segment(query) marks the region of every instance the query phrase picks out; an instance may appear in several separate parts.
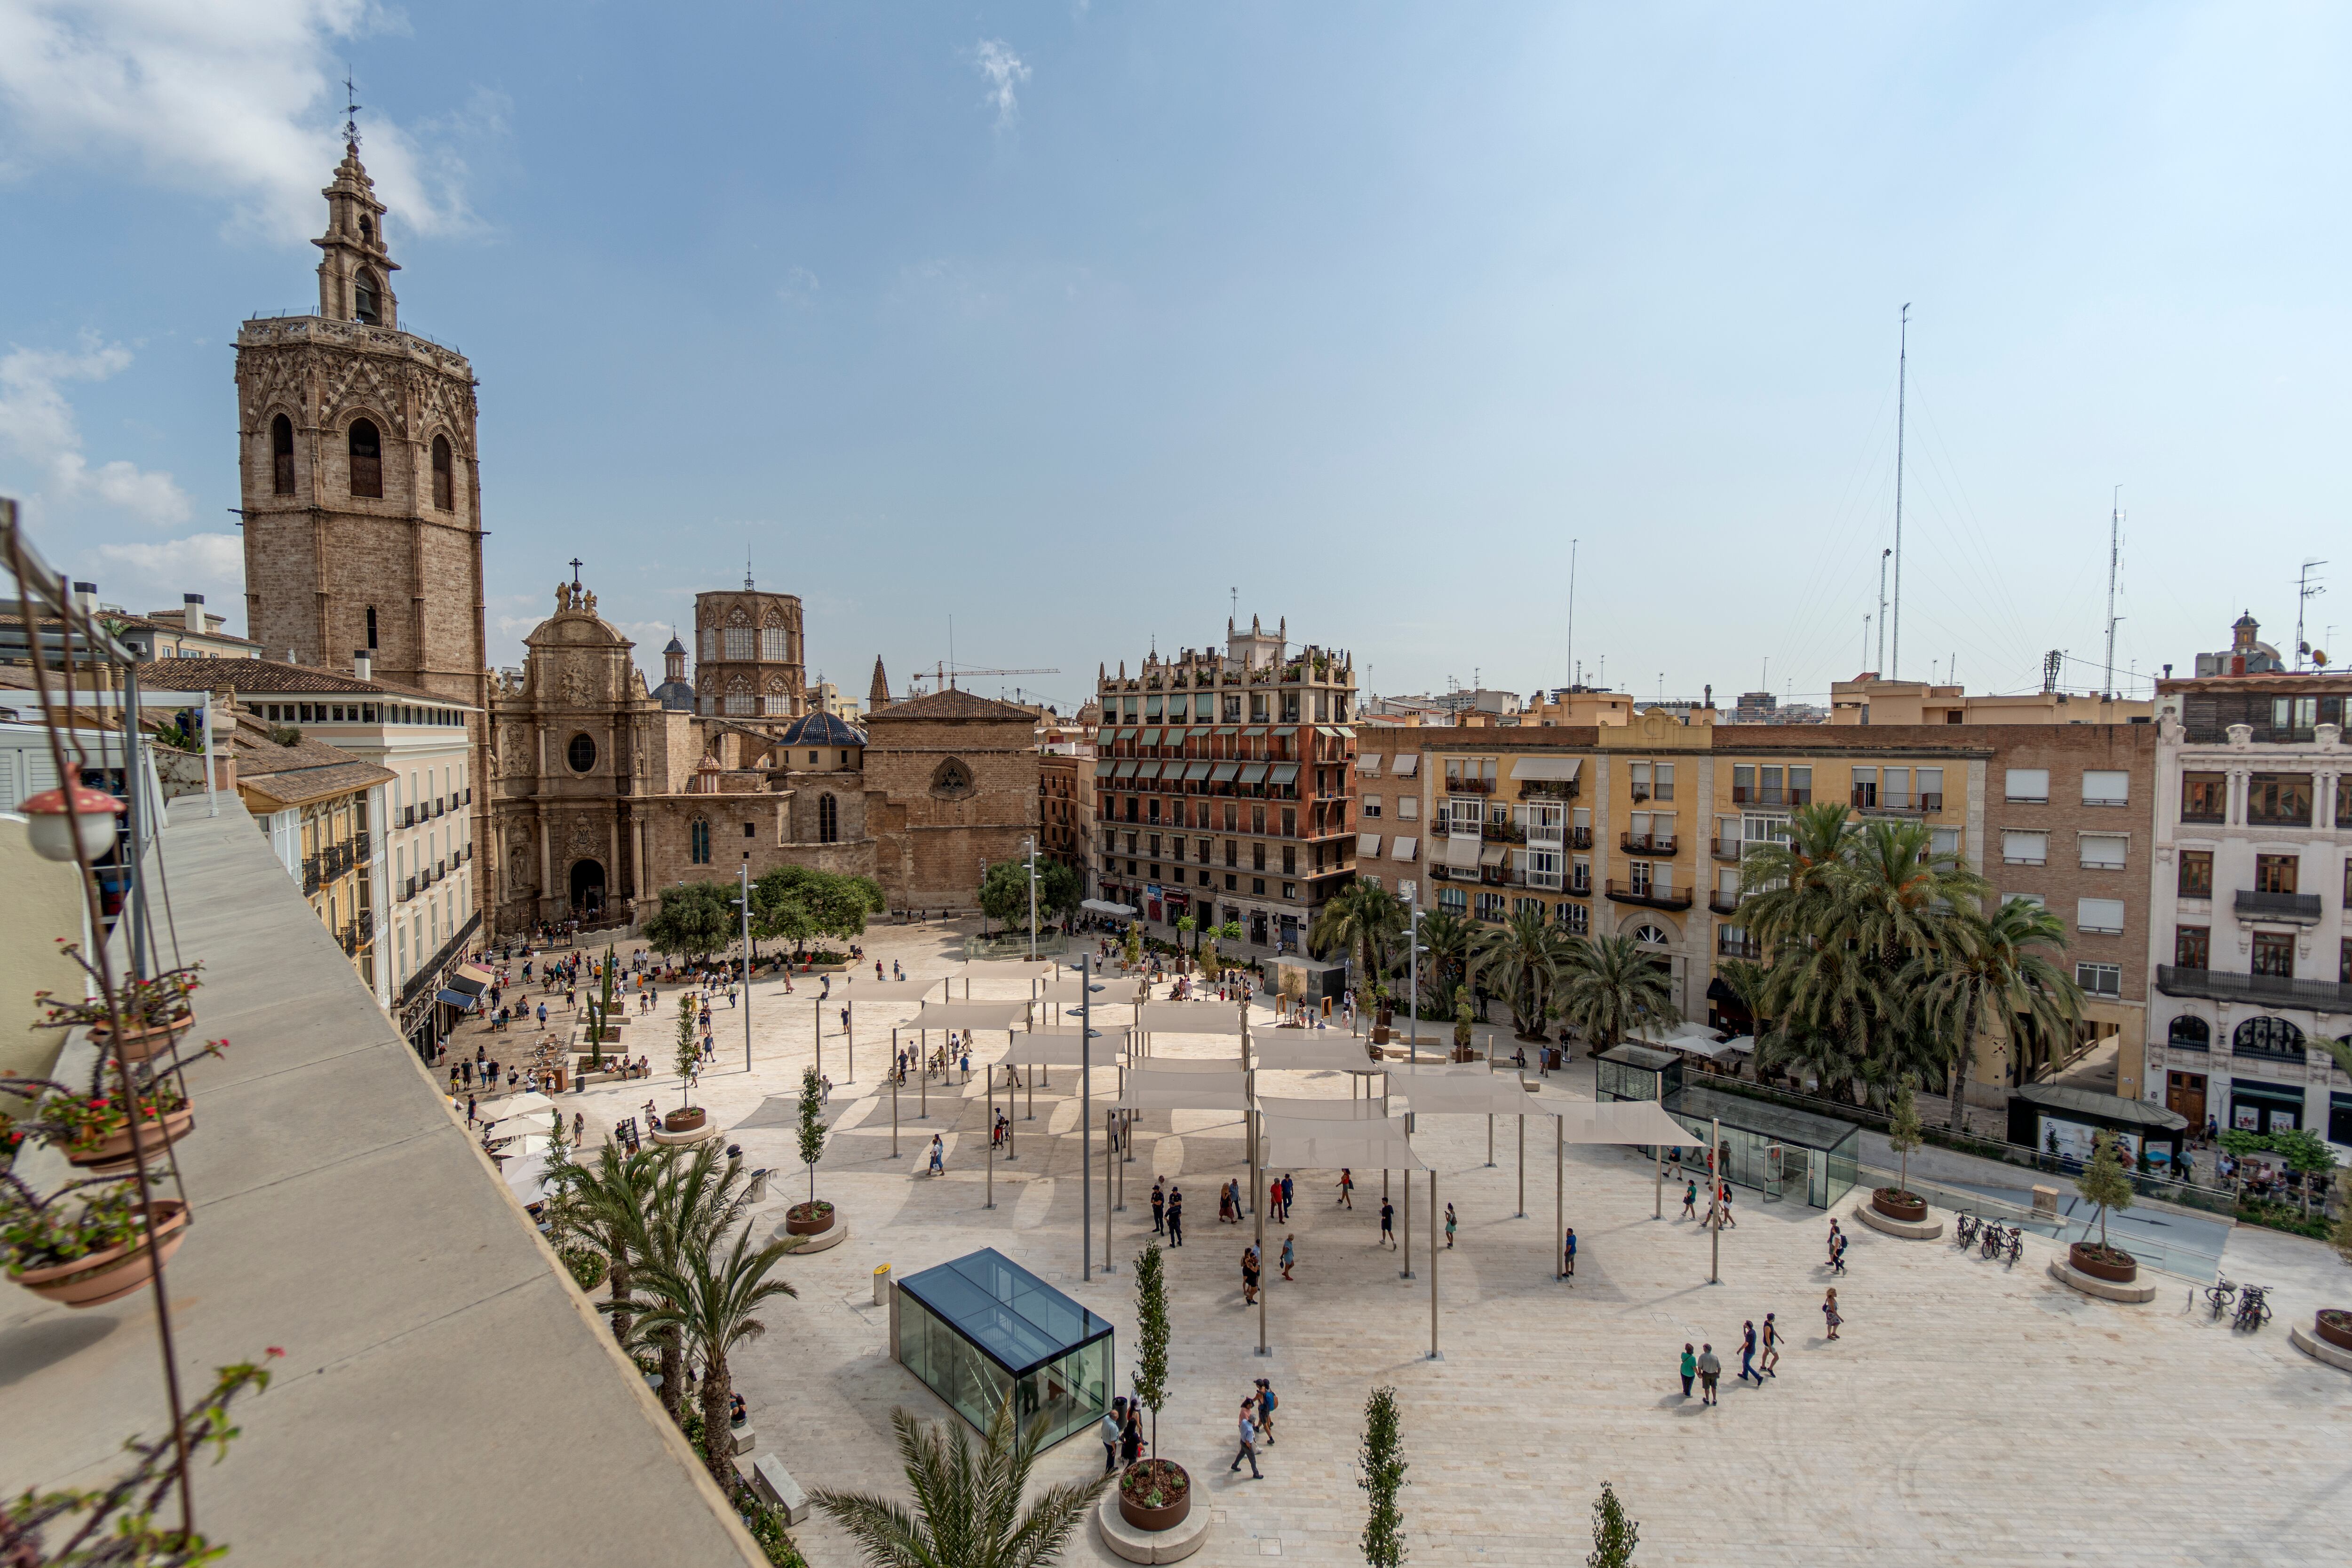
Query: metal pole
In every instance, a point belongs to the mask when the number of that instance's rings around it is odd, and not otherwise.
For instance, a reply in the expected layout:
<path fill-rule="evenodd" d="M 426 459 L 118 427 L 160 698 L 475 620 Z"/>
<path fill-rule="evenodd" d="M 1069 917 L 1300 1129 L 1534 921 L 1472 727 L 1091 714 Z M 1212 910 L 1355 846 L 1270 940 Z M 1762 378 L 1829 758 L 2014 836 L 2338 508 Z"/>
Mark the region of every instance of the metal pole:
<path fill-rule="evenodd" d="M 1663 1166 L 1663 1145 L 1654 1145 L 1654 1219 L 1662 1219 Z"/>
<path fill-rule="evenodd" d="M 1564 1222 L 1564 1112 L 1556 1114 L 1555 1162 L 1556 1167 L 1556 1190 L 1554 1259 L 1556 1282 L 1565 1278 L 1564 1260 L 1565 1226 Z"/>
<path fill-rule="evenodd" d="M 744 946 L 742 967 L 742 1001 L 745 1028 L 747 1076 L 751 1070 L 751 934 L 748 866 L 748 861 L 740 868 L 742 942 Z M 602 1022 L 600 1018 L 599 1028 L 601 1034 Z"/>
<path fill-rule="evenodd" d="M 919 1030 L 918 1061 L 919 1074 L 919 1119 L 928 1120 L 928 1030 Z M 991 1126 L 991 1142 L 992 1147 L 993 1142 L 992 1114 Z M 992 1079 L 991 1084 L 991 1106 L 992 1113 Z"/>
<path fill-rule="evenodd" d="M 987 1099 L 985 1116 L 985 1130 L 989 1152 L 984 1208 L 992 1209 L 994 1205 L 992 1196 L 992 1177 L 995 1154 L 993 1093 L 993 1065 L 983 1067 Z"/>
<path fill-rule="evenodd" d="M 1711 1180 L 1716 1185 L 1710 1194 L 1710 1227 L 1711 1238 L 1710 1283 L 1719 1283 L 1720 1197 L 1723 1188 L 1720 1121 L 1719 1117 L 1712 1119 L 1713 1135 L 1713 1149 L 1709 1164 Z"/>
<path fill-rule="evenodd" d="M 1006 1150 L 1007 1162 L 1017 1160 L 1017 1119 L 1010 1118 L 1009 1111 L 1017 1100 L 1018 1081 L 1013 1067 L 1008 1064 L 1008 1108 Z M 1012 1031 L 1008 1030 L 1008 1047 L 1012 1042 Z"/>
<path fill-rule="evenodd" d="M 899 1156 L 898 1075 L 897 1069 L 898 1031 L 894 1028 L 892 1034 L 893 1054 L 893 1066 L 887 1075 L 890 1089 L 892 1118 L 892 1154 L 894 1159 Z"/>
<path fill-rule="evenodd" d="M 1109 1200 L 1114 1178 L 1114 1153 L 1117 1141 L 1115 1131 L 1118 1112 L 1114 1110 L 1107 1113 L 1106 1161 L 1105 1253 L 1104 1273 L 1108 1275 L 1117 1272 L 1112 1258 L 1112 1218 L 1113 1205 Z"/>
<path fill-rule="evenodd" d="M 1488 1140 L 1488 1145 L 1486 1168 L 1494 1168 L 1496 1162 L 1494 1156 L 1495 1125 L 1494 1114 L 1490 1112 L 1486 1115 Z"/>
<path fill-rule="evenodd" d="M 148 977 L 150 930 L 144 917 L 147 905 L 144 850 L 147 835 L 147 799 L 142 786 L 139 688 L 135 664 L 124 668 L 124 795 L 128 804 L 129 854 L 125 894 L 121 919 L 129 930 L 132 977 Z M 69 657 L 71 647 L 70 620 L 61 616 L 64 644 Z M 79 780 L 67 777 L 59 783 L 69 793 Z M 27 638 L 37 637 L 37 626 L 27 624 Z M 72 720 L 69 691 L 66 706 L 68 723 Z"/>
<path fill-rule="evenodd" d="M 1029 959 L 1033 964 L 1036 959 L 1036 934 L 1037 920 L 1036 899 L 1036 863 L 1035 840 L 1033 835 L 1026 841 L 1028 847 L 1029 896 Z"/>
<path fill-rule="evenodd" d="M 1402 1264 L 1400 1278 L 1409 1279 L 1415 1277 L 1410 1266 L 1411 1201 L 1412 1187 L 1409 1168 L 1406 1173 L 1406 1179 L 1402 1184 L 1403 1211 L 1402 1230 L 1404 1239 L 1400 1248 Z M 1406 1134 L 1409 1142 L 1414 1121 L 1413 1114 L 1409 1110 L 1406 1114 Z"/>
<path fill-rule="evenodd" d="M 1525 1144 L 1526 1119 L 1523 1113 L 1517 1116 L 1517 1209 L 1516 1217 L 1526 1217 L 1525 1202 Z"/>
<path fill-rule="evenodd" d="M 1087 981 L 1086 960 L 1082 960 L 1081 972 L 1082 998 L 1080 1011 L 1081 1038 L 1081 1091 L 1082 1256 L 1081 1282 L 1090 1279 L 1091 1203 L 1090 1123 L 1091 1120 L 1091 1053 L 1090 997 L 1085 990 Z M 1108 1209 L 1107 1204 L 1105 1255 L 1107 1267 L 1110 1257 Z M 1106 1198 L 1108 1193 L 1108 1169 L 1106 1165 Z M 1032 926 L 1034 934 L 1034 903 Z"/>
<path fill-rule="evenodd" d="M 845 1082 L 855 1083 L 854 1049 L 854 999 L 844 1003 L 845 1025 L 845 1045 L 847 1055 L 847 1073 Z"/>
<path fill-rule="evenodd" d="M 1409 918 L 1409 1016 L 1412 1028 L 1409 1047 L 1410 1060 L 1417 1067 L 1420 994 L 1418 986 L 1419 923 L 1418 888 L 1416 883 L 1415 902 Z M 1384 1202 L 1387 1174 L 1384 1169 Z"/>
<path fill-rule="evenodd" d="M 1428 1170 L 1430 1221 L 1429 1239 L 1431 1300 L 1431 1344 L 1429 1359 L 1433 1361 L 1444 1359 L 1439 1344 L 1438 1243 L 1440 1209 L 1436 1191 L 1436 1173 L 1433 1166 Z"/>
<path fill-rule="evenodd" d="M 822 999 L 813 999 L 814 1037 L 814 1068 L 822 1079 L 822 1010 L 824 1005 Z"/>

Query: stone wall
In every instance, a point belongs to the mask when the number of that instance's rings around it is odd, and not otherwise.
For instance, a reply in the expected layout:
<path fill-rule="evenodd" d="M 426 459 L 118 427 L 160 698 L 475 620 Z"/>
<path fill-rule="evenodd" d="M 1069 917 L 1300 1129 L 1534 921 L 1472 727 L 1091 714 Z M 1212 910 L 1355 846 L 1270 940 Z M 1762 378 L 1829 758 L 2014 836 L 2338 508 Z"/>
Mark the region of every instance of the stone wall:
<path fill-rule="evenodd" d="M 866 818 L 879 844 L 879 876 L 893 908 L 973 910 L 984 866 L 1020 858 L 1024 838 L 1037 831 L 1040 758 L 1034 744 L 1034 717 L 1026 710 L 951 690 L 896 705 L 868 720 L 866 781 L 884 803 Z"/>

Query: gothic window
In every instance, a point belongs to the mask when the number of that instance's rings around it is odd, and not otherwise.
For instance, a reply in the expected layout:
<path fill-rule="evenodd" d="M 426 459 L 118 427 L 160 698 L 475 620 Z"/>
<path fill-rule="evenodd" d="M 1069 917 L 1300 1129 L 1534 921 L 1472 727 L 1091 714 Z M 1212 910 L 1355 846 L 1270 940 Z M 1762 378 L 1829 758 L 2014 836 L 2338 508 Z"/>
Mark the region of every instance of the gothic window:
<path fill-rule="evenodd" d="M 271 446 L 273 463 L 273 489 L 275 494 L 289 495 L 295 493 L 294 438 L 290 418 L 281 414 L 273 419 L 271 426 Z"/>
<path fill-rule="evenodd" d="M 731 716 L 751 716 L 754 711 L 754 697 L 748 679 L 739 676 L 729 683 L 725 703 L 725 712 Z"/>
<path fill-rule="evenodd" d="M 382 468 L 382 444 L 377 427 L 370 420 L 361 419 L 352 423 L 349 434 L 350 477 L 349 489 L 351 496 L 380 499 L 383 496 Z"/>
<path fill-rule="evenodd" d="M 791 698 L 781 679 L 770 679 L 762 698 L 762 713 L 771 716 L 789 716 L 791 711 Z"/>
<path fill-rule="evenodd" d="M 818 838 L 821 843 L 834 843 L 838 841 L 837 803 L 835 796 L 830 794 L 820 795 L 818 802 Z"/>
<path fill-rule="evenodd" d="M 597 746 L 592 736 L 584 732 L 573 735 L 567 747 L 567 761 L 573 771 L 585 773 L 593 769 L 597 758 Z"/>
<path fill-rule="evenodd" d="M 724 657 L 730 660 L 751 660 L 754 656 L 754 629 L 747 626 L 730 626 L 724 630 Z"/>
<path fill-rule="evenodd" d="M 699 632 L 700 659 L 704 661 L 712 661 L 718 658 L 718 632 L 713 628 L 705 627 Z"/>
<path fill-rule="evenodd" d="M 432 444 L 433 501 L 436 508 L 444 511 L 454 510 L 454 468 L 452 449 L 446 437 L 436 436 Z"/>
<path fill-rule="evenodd" d="M 689 850 L 691 862 L 698 865 L 710 863 L 711 858 L 709 826 L 706 820 L 697 819 L 691 823 L 689 830 Z"/>
<path fill-rule="evenodd" d="M 970 794 L 973 788 L 971 776 L 967 767 L 959 759 L 950 758 L 940 763 L 935 771 L 930 786 L 932 794 L 956 797 Z M 1135 802 L 1130 798 L 1129 805 L 1131 810 Z"/>
<path fill-rule="evenodd" d="M 769 623 L 760 629 L 760 657 L 764 662 L 785 662 L 789 658 L 787 631 L 771 610 Z"/>

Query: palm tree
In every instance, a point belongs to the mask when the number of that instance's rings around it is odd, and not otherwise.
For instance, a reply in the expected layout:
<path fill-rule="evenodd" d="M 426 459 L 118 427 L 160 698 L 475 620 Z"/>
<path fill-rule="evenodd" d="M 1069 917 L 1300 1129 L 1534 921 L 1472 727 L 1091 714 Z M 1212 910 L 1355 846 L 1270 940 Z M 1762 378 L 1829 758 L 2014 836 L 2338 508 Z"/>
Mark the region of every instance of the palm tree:
<path fill-rule="evenodd" d="M 1360 953 L 1366 991 L 1376 990 L 1381 978 L 1381 957 L 1397 932 L 1404 928 L 1408 920 L 1407 909 L 1400 897 L 1362 879 L 1351 883 L 1325 904 L 1310 930 L 1310 945 L 1326 952 L 1335 948 Z"/>
<path fill-rule="evenodd" d="M 914 1507 L 870 1494 L 816 1489 L 812 1499 L 849 1533 L 873 1568 L 1041 1568 L 1057 1560 L 1082 1520 L 1113 1478 L 1110 1474 L 1047 1488 L 1025 1510 L 1020 1505 L 1047 1427 L 1041 1414 L 1024 1435 L 1016 1432 L 1010 1397 L 1000 1403 L 977 1451 L 965 1426 L 953 1419 L 927 1428 L 903 1408 L 892 1411 L 892 1423 Z"/>
<path fill-rule="evenodd" d="M 1646 1020 L 1664 1025 L 1677 1021 L 1679 1015 L 1672 1001 L 1671 974 L 1665 964 L 1628 935 L 1606 935 L 1570 939 L 1559 990 L 1562 1016 L 1578 1026 L 1595 1044 L 1595 1052 L 1613 1047 L 1637 1024 Z"/>
<path fill-rule="evenodd" d="M 1846 862 L 1856 829 L 1848 820 L 1846 806 L 1834 801 L 1799 807 L 1790 815 L 1789 839 L 1762 841 L 1747 846 L 1741 863 L 1741 923 L 1769 948 L 1784 939 L 1810 935 L 1822 925 L 1826 907 L 1833 901 L 1833 885 Z"/>
<path fill-rule="evenodd" d="M 1940 946 L 1961 909 L 1978 907 L 1990 890 L 1990 884 L 1954 851 L 1935 851 L 1931 829 L 1922 821 L 1874 822 L 1854 837 L 1842 873 L 1832 878 L 1843 926 L 1851 938 L 1877 954 L 1881 964 L 1892 970 L 1905 955 Z"/>
<path fill-rule="evenodd" d="M 1427 1006 L 1444 1010 L 1454 989 L 1467 979 L 1474 927 L 1464 918 L 1442 910 L 1425 914 L 1419 923 L 1420 940 L 1427 958 L 1420 977 Z M 1424 999 L 1415 998 L 1417 1016 Z"/>
<path fill-rule="evenodd" d="M 2053 1034 L 2070 1030 L 2082 1016 L 2084 994 L 2062 964 L 2065 932 L 2059 918 L 2042 907 L 2011 898 L 1989 916 L 1967 914 L 1950 923 L 1944 945 L 1916 959 L 1913 985 L 1923 1032 L 1937 1041 L 1946 1059 L 1950 1127 L 1962 1127 L 1961 1080 L 1978 1037 L 1998 1025 L 2006 1036 L 2021 1017 L 2029 1027 Z"/>
<path fill-rule="evenodd" d="M 1783 944 L 1769 973 L 1762 1001 L 1771 1023 L 1758 1037 L 1756 1061 L 1759 1071 L 1790 1071 L 1814 1079 L 1824 1098 L 1850 1100 L 1852 1086 L 1874 1051 L 1881 1051 L 1881 1025 L 1890 1022 L 1890 1002 L 1875 956 L 1833 932 L 1826 937 Z"/>
<path fill-rule="evenodd" d="M 1543 1040 L 1547 1020 L 1552 1016 L 1551 1003 L 1571 951 L 1570 939 L 1536 909 L 1515 912 L 1502 926 L 1480 932 L 1474 952 L 1474 964 L 1480 976 L 1496 976 L 1510 1003 L 1516 1037 L 1523 1040 Z"/>
<path fill-rule="evenodd" d="M 740 1163 L 721 1159 L 719 1143 L 708 1140 L 683 1155 L 673 1152 L 662 1162 L 657 1181 L 644 1208 L 645 1221 L 631 1240 L 640 1261 L 639 1274 L 649 1308 L 636 1326 L 635 1344 L 654 1350 L 659 1359 L 661 1403 L 677 1418 L 683 1402 L 686 1346 L 674 1322 L 657 1314 L 679 1304 L 666 1292 L 665 1285 L 682 1278 L 691 1258 L 706 1256 L 720 1237 L 741 1217 L 746 1205 L 738 1189 Z"/>
<path fill-rule="evenodd" d="M 646 1329 L 684 1344 L 701 1363 L 700 1394 L 704 1460 L 722 1489 L 731 1492 L 736 1483 L 730 1415 L 732 1390 L 728 1353 L 737 1342 L 763 1335 L 766 1325 L 751 1315 L 761 1303 L 776 1296 L 798 1294 L 790 1282 L 767 1277 L 786 1253 L 782 1242 L 771 1242 L 751 1251 L 750 1226 L 740 1227 L 722 1258 L 709 1245 L 692 1246 L 646 1268 L 643 1283 L 656 1302 L 641 1321 Z"/>
<path fill-rule="evenodd" d="M 606 1142 L 592 1163 L 568 1159 L 551 1172 L 554 1193 L 547 1210 L 555 1240 L 580 1242 L 604 1258 L 609 1279 L 610 1300 L 601 1307 L 610 1316 L 614 1336 L 625 1345 L 631 1338 L 633 1273 L 642 1258 L 635 1246 L 646 1226 L 647 1209 L 667 1152 L 655 1148 L 631 1153 L 616 1142 Z"/>

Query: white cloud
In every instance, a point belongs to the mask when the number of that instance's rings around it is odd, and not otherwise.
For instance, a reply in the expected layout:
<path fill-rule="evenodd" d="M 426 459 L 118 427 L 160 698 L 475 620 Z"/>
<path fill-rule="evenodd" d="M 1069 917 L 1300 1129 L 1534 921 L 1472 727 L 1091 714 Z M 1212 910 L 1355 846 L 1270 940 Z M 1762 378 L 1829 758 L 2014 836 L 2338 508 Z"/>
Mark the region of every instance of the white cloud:
<path fill-rule="evenodd" d="M 778 290 L 778 297 L 786 302 L 804 306 L 813 304 L 821 288 L 817 276 L 807 268 L 796 266 L 789 268 Z"/>
<path fill-rule="evenodd" d="M 305 238 L 324 226 L 318 191 L 339 154 L 340 44 L 377 33 L 405 31 L 404 21 L 368 0 L 0 0 L 0 103 L 7 121 L 0 177 L 53 163 L 131 160 L 160 184 L 231 197 L 239 221 L 278 238 Z M 363 158 L 397 221 L 422 234 L 464 227 L 471 222 L 461 192 L 463 167 L 445 150 L 422 145 L 380 110 L 362 110 Z M 445 130 L 483 129 L 478 110 Z"/>
<path fill-rule="evenodd" d="M 244 594 L 242 539 L 236 532 L 195 534 L 166 542 L 100 544 L 87 552 L 76 574 L 98 582 L 101 599 L 136 613 L 181 607 L 184 593 L 205 593 L 208 612 L 228 617 L 229 630 L 242 627 Z"/>
<path fill-rule="evenodd" d="M 127 368 L 133 359 L 130 350 L 85 332 L 78 351 L 13 350 L 0 359 L 0 446 L 36 465 L 44 474 L 51 502 L 94 500 L 156 527 L 184 523 L 189 516 L 188 498 L 166 472 L 143 470 L 129 461 L 113 460 L 90 468 L 73 411 L 60 386 L 70 381 L 103 381 Z"/>
<path fill-rule="evenodd" d="M 1033 71 L 1010 46 L 1000 39 L 983 39 L 973 52 L 976 68 L 991 83 L 984 100 L 995 108 L 999 130 L 1009 127 L 1018 116 L 1017 88 L 1030 79 Z"/>

